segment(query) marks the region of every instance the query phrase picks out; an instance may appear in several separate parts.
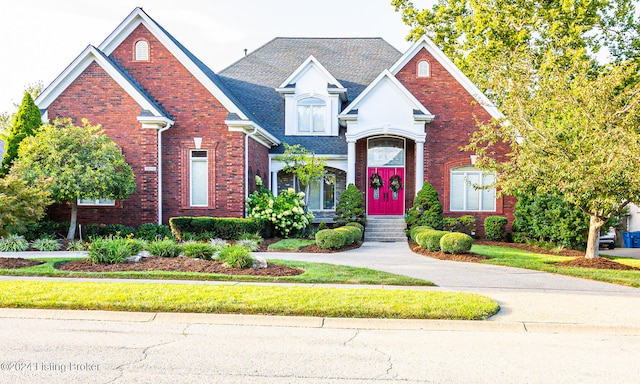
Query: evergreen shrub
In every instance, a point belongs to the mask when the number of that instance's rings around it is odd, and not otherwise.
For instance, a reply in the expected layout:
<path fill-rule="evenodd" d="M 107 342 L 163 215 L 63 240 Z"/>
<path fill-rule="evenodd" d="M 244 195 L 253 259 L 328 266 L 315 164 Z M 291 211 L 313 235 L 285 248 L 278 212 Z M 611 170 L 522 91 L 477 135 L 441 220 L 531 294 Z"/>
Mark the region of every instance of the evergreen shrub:
<path fill-rule="evenodd" d="M 468 253 L 472 246 L 473 242 L 473 238 L 467 234 L 454 232 L 455 233 L 447 233 L 441 237 L 439 246 L 441 250 L 445 253 L 455 254 L 459 254 Z"/>
<path fill-rule="evenodd" d="M 405 219 L 407 224 L 407 228 L 411 229 L 415 226 L 429 226 L 436 229 L 440 229 L 442 226 L 442 206 L 438 198 L 438 194 L 431 184 L 425 182 L 423 186 L 416 196 L 413 205 L 409 210 Z"/>
<path fill-rule="evenodd" d="M 477 226 L 475 217 L 470 215 L 459 216 L 461 217 L 451 218 L 443 218 L 443 230 L 451 232 L 458 232 L 467 234 L 471 236 L 475 235 Z"/>
<path fill-rule="evenodd" d="M 319 248 L 324 249 L 338 249 L 344 246 L 346 242 L 345 234 L 339 231 L 331 229 L 326 229 L 317 232 L 316 237 L 316 243 Z"/>
<path fill-rule="evenodd" d="M 485 238 L 489 240 L 505 240 L 507 235 L 506 230 L 506 226 L 508 222 L 507 218 L 503 216 L 488 216 L 484 222 Z"/>
<path fill-rule="evenodd" d="M 336 213 L 334 220 L 337 225 L 345 225 L 351 222 L 356 222 L 364 226 L 366 221 L 365 210 L 365 204 L 363 196 L 360 190 L 353 184 L 349 184 L 345 190 L 341 195 L 336 209 Z"/>
<path fill-rule="evenodd" d="M 355 244 L 360 241 L 362 237 L 362 233 L 359 228 L 351 226 L 341 226 L 333 230 L 335 231 L 339 231 L 343 233 L 345 237 L 345 245 L 350 245 Z"/>

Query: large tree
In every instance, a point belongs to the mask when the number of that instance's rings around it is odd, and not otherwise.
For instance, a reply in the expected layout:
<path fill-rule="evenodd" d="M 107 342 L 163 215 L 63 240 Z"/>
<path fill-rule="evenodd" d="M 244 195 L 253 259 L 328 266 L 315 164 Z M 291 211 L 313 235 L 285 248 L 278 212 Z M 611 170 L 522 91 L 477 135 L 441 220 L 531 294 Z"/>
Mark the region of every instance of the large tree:
<path fill-rule="evenodd" d="M 53 123 L 43 126 L 35 136 L 25 138 L 20 147 L 18 159 L 11 172 L 19 175 L 31 185 L 41 178 L 49 178 L 53 181 L 49 189 L 53 201 L 69 204 L 71 208 L 70 226 L 67 238 L 74 239 L 77 220 L 78 199 L 125 199 L 135 191 L 134 174 L 117 145 L 103 133 L 100 126 L 94 126 L 84 119 L 82 126 L 75 126 L 70 119 L 57 119 Z"/>
<path fill-rule="evenodd" d="M 478 168 L 497 171 L 496 185 L 507 195 L 529 190 L 539 194 L 558 194 L 589 216 L 589 230 L 585 257 L 594 258 L 598 256 L 599 229 L 613 216 L 619 213 L 629 202 L 640 203 L 640 184 L 637 179 L 640 172 L 640 85 L 636 80 L 638 65 L 628 62 L 599 67 L 588 61 L 576 61 L 572 65 L 540 64 L 528 52 L 510 56 L 509 61 L 494 69 L 495 76 L 494 89 L 500 89 L 504 102 L 501 107 L 506 117 L 480 126 L 467 149 L 476 151 Z M 504 141 L 510 145 L 511 152 L 506 160 L 495 157 L 494 145 Z M 535 67 L 555 70 L 535 72 Z M 545 60 L 553 62 L 557 57 L 550 55 Z"/>
<path fill-rule="evenodd" d="M 18 155 L 18 149 L 23 139 L 28 136 L 33 136 L 37 130 L 42 124 L 40 110 L 35 104 L 30 92 L 25 91 L 21 104 L 16 114 L 12 118 L 12 122 L 8 130 L 8 134 L 0 138 L 5 141 L 5 152 L 2 161 L 2 166 L 0 169 L 0 176 L 6 175 L 9 171 L 11 166 Z M 9 115 L 4 115 L 2 119 L 8 119 Z"/>

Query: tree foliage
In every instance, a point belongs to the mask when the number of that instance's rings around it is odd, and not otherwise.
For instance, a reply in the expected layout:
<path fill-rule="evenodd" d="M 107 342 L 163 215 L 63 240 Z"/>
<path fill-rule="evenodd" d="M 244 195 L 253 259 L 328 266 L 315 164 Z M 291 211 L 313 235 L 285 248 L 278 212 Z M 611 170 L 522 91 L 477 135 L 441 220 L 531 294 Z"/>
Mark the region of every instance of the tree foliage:
<path fill-rule="evenodd" d="M 11 125 L 5 141 L 5 152 L 2 161 L 2 166 L 0 169 L 0 176 L 5 175 L 9 172 L 11 166 L 18 155 L 18 148 L 23 139 L 28 136 L 33 136 L 38 129 L 42 124 L 40 109 L 36 106 L 30 93 L 25 91 L 21 104 L 16 114 L 13 116 Z"/>
<path fill-rule="evenodd" d="M 276 160 L 286 163 L 283 172 L 292 174 L 296 177 L 298 185 L 300 191 L 304 191 L 305 210 L 307 209 L 309 201 L 309 187 L 311 183 L 323 177 L 325 172 L 326 159 L 317 157 L 305 148 L 298 144 L 294 145 L 283 143 L 285 150 L 282 156 L 276 156 Z"/>
<path fill-rule="evenodd" d="M 8 174 L 5 178 L 0 178 L 0 236 L 7 236 L 7 226 L 19 230 L 24 228 L 27 224 L 37 221 L 43 217 L 47 207 L 51 202 L 48 187 L 51 181 L 44 179 L 39 179 L 31 186 L 21 179 L 12 174 Z"/>
<path fill-rule="evenodd" d="M 78 199 L 125 199 L 135 191 L 134 174 L 117 145 L 103 133 L 99 125 L 93 126 L 86 120 L 82 120 L 82 126 L 74 126 L 70 119 L 57 119 L 51 124 L 44 125 L 35 136 L 25 138 L 19 150 L 19 156 L 12 171 L 32 185 L 41 178 L 52 178 L 52 183 L 49 189 L 52 198 L 56 203 L 68 203 L 72 209 L 68 238 L 72 239 L 75 233 Z"/>

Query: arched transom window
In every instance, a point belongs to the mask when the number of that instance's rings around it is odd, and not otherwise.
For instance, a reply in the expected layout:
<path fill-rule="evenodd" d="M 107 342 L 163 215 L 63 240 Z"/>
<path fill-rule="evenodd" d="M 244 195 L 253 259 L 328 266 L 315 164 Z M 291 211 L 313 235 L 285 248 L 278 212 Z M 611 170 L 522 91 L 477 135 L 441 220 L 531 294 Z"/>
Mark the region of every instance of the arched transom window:
<path fill-rule="evenodd" d="M 418 63 L 417 74 L 418 77 L 430 77 L 430 65 L 428 61 L 423 60 Z"/>

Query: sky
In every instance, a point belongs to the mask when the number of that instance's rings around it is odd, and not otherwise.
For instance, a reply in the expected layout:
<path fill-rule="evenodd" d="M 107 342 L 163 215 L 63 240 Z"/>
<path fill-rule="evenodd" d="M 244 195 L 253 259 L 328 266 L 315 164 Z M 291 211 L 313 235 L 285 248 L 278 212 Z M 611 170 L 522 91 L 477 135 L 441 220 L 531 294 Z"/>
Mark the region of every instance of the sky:
<path fill-rule="evenodd" d="M 3 0 L 0 4 L 0 52 L 4 53 L 0 65 L 0 113 L 18 110 L 13 104 L 20 102 L 26 86 L 41 81 L 46 88 L 89 44 L 98 46 L 135 7 L 139 6 L 201 60 L 217 73 L 243 56 L 245 47 L 250 53 L 275 37 L 381 37 L 403 52 L 411 46 L 405 39 L 410 29 L 401 21 L 401 14 L 395 12 L 390 0 L 189 0 L 110 0 L 106 1 L 84 0 Z M 420 9 L 430 5 L 434 0 L 415 0 L 414 4 Z"/>

